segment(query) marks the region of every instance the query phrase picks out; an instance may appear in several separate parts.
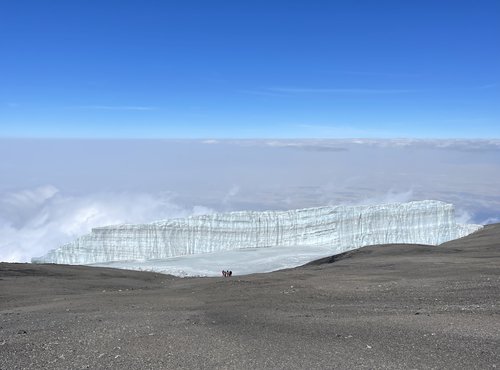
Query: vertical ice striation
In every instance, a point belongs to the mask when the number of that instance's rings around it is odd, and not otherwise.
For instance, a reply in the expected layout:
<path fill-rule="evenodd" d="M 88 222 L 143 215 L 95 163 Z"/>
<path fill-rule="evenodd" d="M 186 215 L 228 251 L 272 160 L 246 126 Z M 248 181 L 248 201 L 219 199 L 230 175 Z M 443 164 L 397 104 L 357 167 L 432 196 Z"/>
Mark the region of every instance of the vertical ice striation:
<path fill-rule="evenodd" d="M 80 237 L 73 242 L 52 250 L 42 257 L 32 259 L 38 263 L 90 264 L 116 261 L 162 259 L 172 257 L 245 248 L 263 248 L 279 246 L 295 246 L 328 247 L 335 254 L 368 245 L 394 243 L 414 243 L 435 245 L 464 236 L 479 229 L 480 225 L 460 225 L 456 223 L 453 205 L 437 201 L 424 201 L 366 206 L 333 206 L 284 211 L 265 211 L 261 212 L 247 211 L 198 216 L 154 222 L 150 224 L 120 225 L 94 228 L 90 234 Z"/>

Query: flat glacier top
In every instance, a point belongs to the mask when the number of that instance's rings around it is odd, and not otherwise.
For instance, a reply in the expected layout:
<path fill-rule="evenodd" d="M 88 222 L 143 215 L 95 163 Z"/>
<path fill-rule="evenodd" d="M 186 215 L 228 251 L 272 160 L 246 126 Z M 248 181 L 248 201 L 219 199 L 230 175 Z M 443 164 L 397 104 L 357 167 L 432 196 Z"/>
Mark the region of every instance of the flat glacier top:
<path fill-rule="evenodd" d="M 144 271 L 151 271 L 183 277 L 192 277 L 199 276 L 206 277 L 221 276 L 221 270 L 231 270 L 235 276 L 256 273 L 265 273 L 300 266 L 312 261 L 332 255 L 331 249 L 323 247 L 296 246 L 292 247 L 249 248 L 176 257 L 165 259 L 141 261 L 121 261 L 93 264 L 92 266 L 106 267 Z"/>

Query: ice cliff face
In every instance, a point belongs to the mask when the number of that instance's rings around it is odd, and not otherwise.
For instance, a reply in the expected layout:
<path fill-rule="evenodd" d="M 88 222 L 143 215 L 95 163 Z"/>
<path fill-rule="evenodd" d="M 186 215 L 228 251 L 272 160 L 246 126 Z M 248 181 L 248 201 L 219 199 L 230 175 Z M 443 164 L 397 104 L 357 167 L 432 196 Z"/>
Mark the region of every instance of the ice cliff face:
<path fill-rule="evenodd" d="M 478 225 L 460 225 L 455 222 L 454 206 L 438 201 L 420 201 L 406 203 L 365 206 L 333 206 L 285 211 L 237 212 L 199 216 L 161 221 L 149 224 L 135 225 L 120 225 L 95 228 L 91 233 L 49 252 L 45 256 L 31 260 L 38 263 L 87 264 L 115 261 L 162 259 L 172 257 L 245 248 L 265 248 L 279 246 L 297 246 L 328 247 L 335 254 L 372 244 L 403 243 L 414 243 L 435 245 L 467 235 L 482 227 Z"/>

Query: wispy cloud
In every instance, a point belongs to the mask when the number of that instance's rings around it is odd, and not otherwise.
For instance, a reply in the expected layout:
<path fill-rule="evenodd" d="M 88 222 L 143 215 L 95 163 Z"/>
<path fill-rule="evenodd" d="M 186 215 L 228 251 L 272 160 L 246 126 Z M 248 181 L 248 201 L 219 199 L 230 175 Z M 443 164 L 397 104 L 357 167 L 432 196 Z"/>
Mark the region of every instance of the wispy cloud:
<path fill-rule="evenodd" d="M 72 107 L 73 108 L 81 109 L 98 110 L 118 110 L 125 111 L 123 110 L 136 111 L 148 111 L 156 109 L 154 108 L 156 107 L 146 106 L 124 106 L 102 105 L 82 105 L 84 106 L 80 106 Z"/>
<path fill-rule="evenodd" d="M 294 95 L 317 94 L 338 94 L 361 95 L 380 95 L 403 94 L 427 92 L 431 89 L 422 89 L 404 88 L 400 89 L 396 88 L 351 88 L 329 87 L 325 88 L 307 87 L 296 87 L 276 86 L 274 87 L 265 87 L 260 89 L 250 90 L 240 90 L 239 92 L 241 93 L 264 96 L 272 96 L 281 97 Z M 445 92 L 453 90 L 484 90 L 493 89 L 498 87 L 498 83 L 491 83 L 477 86 L 459 87 L 435 88 L 431 90 Z"/>
<path fill-rule="evenodd" d="M 272 92 L 295 94 L 305 94 L 309 93 L 316 94 L 380 94 L 398 94 L 419 92 L 423 90 L 407 89 L 382 89 L 360 88 L 308 88 L 286 87 L 273 87 L 265 89 Z"/>
<path fill-rule="evenodd" d="M 474 89 L 482 90 L 496 88 L 498 85 L 495 83 L 489 83 L 491 84 L 480 85 L 482 86 L 478 86 Z"/>
<path fill-rule="evenodd" d="M 262 96 L 281 97 L 286 96 L 286 94 L 275 92 L 270 91 L 266 90 L 239 90 L 238 92 L 245 94 L 255 95 Z"/>
<path fill-rule="evenodd" d="M 380 130 L 368 129 L 360 127 L 357 125 L 345 123 L 341 124 L 295 124 L 294 126 L 302 131 L 304 135 L 308 136 L 323 137 L 357 137 L 355 138 L 364 137 L 371 137 L 376 136 L 381 137 L 385 137 L 389 134 Z"/>
<path fill-rule="evenodd" d="M 363 76 L 386 77 L 395 78 L 416 77 L 420 77 L 424 75 L 425 74 L 419 73 L 405 73 L 385 72 L 381 72 L 359 71 L 331 71 L 328 73 L 335 74 L 348 75 Z"/>

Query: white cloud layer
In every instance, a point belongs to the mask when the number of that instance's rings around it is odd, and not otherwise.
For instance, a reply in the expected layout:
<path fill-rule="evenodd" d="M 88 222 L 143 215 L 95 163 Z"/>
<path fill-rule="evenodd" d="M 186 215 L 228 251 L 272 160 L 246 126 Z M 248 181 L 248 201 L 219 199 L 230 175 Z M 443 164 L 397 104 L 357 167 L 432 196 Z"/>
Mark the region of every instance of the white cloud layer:
<path fill-rule="evenodd" d="M 374 204 L 429 199 L 441 200 L 455 204 L 460 222 L 487 223 L 500 222 L 500 140 L 416 140 L 408 139 L 378 140 L 366 139 L 344 140 L 214 140 L 207 141 L 141 140 L 0 140 L 0 261 L 26 261 L 90 231 L 92 227 L 121 223 L 139 223 L 203 213 L 242 210 L 289 209 L 342 204 Z"/>
<path fill-rule="evenodd" d="M 185 217 L 191 215 L 212 213 L 210 209 L 199 206 L 184 208 L 174 203 L 168 193 L 153 194 L 135 193 L 98 193 L 81 196 L 71 196 L 63 194 L 54 186 L 49 185 L 27 190 L 0 194 L 0 261 L 22 262 L 29 261 L 31 257 L 42 255 L 51 249 L 73 240 L 77 237 L 90 232 L 93 227 L 124 223 L 145 223 L 166 218 Z"/>

